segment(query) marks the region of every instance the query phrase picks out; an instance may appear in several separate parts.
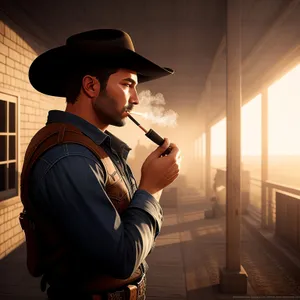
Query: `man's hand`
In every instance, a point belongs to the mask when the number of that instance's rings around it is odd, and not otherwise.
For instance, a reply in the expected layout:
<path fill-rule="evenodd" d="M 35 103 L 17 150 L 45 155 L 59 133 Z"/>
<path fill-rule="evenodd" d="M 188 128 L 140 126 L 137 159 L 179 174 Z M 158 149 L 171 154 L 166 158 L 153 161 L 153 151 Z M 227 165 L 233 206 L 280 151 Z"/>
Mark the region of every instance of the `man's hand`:
<path fill-rule="evenodd" d="M 154 196 L 158 201 L 159 199 L 163 188 L 169 185 L 178 177 L 180 168 L 181 158 L 180 151 L 178 147 L 173 143 L 169 143 L 168 139 L 165 139 L 164 145 L 160 146 L 148 156 L 142 166 L 141 173 L 141 179 L 140 183 L 139 188 L 145 190 Z M 169 146 L 172 148 L 171 152 L 166 156 L 161 156 L 164 152 Z"/>

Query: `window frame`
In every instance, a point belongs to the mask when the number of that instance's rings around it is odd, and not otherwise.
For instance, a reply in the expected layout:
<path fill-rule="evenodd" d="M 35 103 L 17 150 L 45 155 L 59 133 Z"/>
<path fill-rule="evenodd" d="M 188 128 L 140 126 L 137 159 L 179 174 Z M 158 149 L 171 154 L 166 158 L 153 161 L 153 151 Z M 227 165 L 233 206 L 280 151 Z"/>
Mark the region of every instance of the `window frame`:
<path fill-rule="evenodd" d="M 16 136 L 15 147 L 15 159 L 9 161 L 9 139 L 7 139 L 7 143 L 6 147 L 7 155 L 6 160 L 0 163 L 1 164 L 7 164 L 10 162 L 16 162 L 15 183 L 15 188 L 11 189 L 7 189 L 3 191 L 0 191 L 0 206 L 6 200 L 12 199 L 12 198 L 20 196 L 20 174 L 21 170 L 20 165 L 20 96 L 17 92 L 13 91 L 0 87 L 0 100 L 6 101 L 8 107 L 6 125 L 7 125 L 7 129 L 6 133 L 0 133 L 1 136 Z M 15 133 L 9 133 L 9 103 L 15 103 Z M 6 177 L 10 176 L 9 175 L 7 170 Z M 8 188 L 8 184 L 6 181 L 6 188 Z"/>

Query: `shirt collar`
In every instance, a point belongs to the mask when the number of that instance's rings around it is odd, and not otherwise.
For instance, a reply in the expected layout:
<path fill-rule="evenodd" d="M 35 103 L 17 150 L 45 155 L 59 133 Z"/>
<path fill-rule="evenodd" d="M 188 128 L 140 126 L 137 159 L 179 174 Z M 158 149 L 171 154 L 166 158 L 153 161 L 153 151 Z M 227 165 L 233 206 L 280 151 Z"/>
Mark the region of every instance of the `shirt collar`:
<path fill-rule="evenodd" d="M 84 119 L 78 116 L 71 113 L 57 110 L 50 110 L 48 116 L 47 124 L 54 123 L 68 123 L 73 125 L 81 131 L 98 145 L 102 145 L 104 142 L 108 143 L 110 147 L 120 154 L 126 159 L 131 148 L 128 147 L 128 145 L 109 132 L 107 131 L 103 132 L 95 126 Z"/>
<path fill-rule="evenodd" d="M 105 133 L 110 137 L 111 147 L 112 148 L 114 149 L 126 160 L 131 149 L 127 144 L 118 138 L 108 131 L 106 129 Z"/>

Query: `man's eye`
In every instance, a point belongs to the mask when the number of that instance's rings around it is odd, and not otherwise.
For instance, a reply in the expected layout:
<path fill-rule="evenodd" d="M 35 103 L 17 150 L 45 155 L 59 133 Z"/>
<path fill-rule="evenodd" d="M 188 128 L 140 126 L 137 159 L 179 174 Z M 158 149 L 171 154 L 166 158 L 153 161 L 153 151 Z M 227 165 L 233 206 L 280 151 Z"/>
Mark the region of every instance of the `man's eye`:
<path fill-rule="evenodd" d="M 123 83 L 124 86 L 128 87 L 132 86 L 128 83 Z"/>

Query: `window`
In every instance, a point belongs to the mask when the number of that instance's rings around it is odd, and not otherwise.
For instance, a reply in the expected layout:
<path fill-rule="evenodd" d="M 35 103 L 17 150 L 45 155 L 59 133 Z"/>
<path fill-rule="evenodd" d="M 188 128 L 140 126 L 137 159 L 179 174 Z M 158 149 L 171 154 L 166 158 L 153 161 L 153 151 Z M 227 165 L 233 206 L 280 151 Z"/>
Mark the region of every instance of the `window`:
<path fill-rule="evenodd" d="M 18 195 L 19 176 L 18 175 L 19 170 L 18 163 L 19 162 L 18 151 L 18 97 L 7 93 L 2 93 L 0 90 L 0 201 L 13 197 Z"/>

